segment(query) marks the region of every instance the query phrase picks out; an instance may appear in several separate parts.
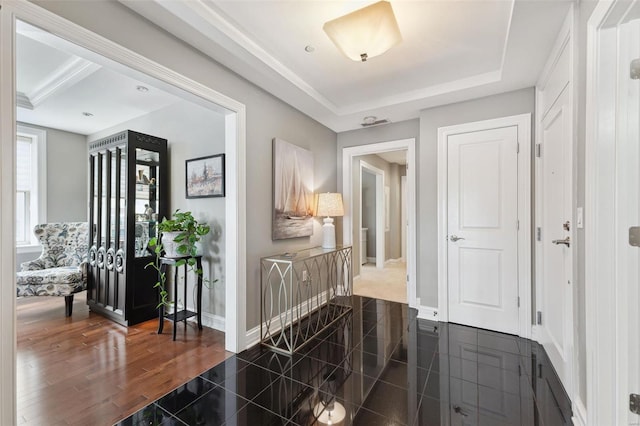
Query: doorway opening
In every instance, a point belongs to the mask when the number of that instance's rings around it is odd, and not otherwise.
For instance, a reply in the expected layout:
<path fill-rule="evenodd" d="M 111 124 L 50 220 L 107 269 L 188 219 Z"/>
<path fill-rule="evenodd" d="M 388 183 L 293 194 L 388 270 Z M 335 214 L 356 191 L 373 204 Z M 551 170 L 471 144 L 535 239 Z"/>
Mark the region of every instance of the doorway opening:
<path fill-rule="evenodd" d="M 15 170 L 17 106 L 24 98 L 20 97 L 16 100 L 16 68 L 15 57 L 17 40 L 21 34 L 13 30 L 24 25 L 24 30 L 69 46 L 69 52 L 85 61 L 99 65 L 100 69 L 118 73 L 151 89 L 156 89 L 176 98 L 179 105 L 192 104 L 194 108 L 216 116 L 216 122 L 221 130 L 222 148 L 226 155 L 226 197 L 221 208 L 225 219 L 219 227 L 220 242 L 228 255 L 217 264 L 223 264 L 226 285 L 219 299 L 223 300 L 222 322 L 217 325 L 225 330 L 225 349 L 238 353 L 245 348 L 246 331 L 244 297 L 246 269 L 245 252 L 245 175 L 245 106 L 206 87 L 79 27 L 28 2 L 15 2 L 3 5 L 0 65 L 0 106 L 2 165 L 3 170 Z M 6 294 L 15 294 L 16 244 L 12 230 L 16 224 L 15 187 L 16 176 L 4 176 L 0 190 L 6 205 L 0 218 L 3 231 L 1 240 L 2 266 L 2 287 Z M 0 387 L 5 400 L 0 417 L 15 416 L 15 412 L 4 411 L 5 407 L 15 406 L 15 368 L 16 328 L 15 298 L 8 298 L 1 308 L 2 356 L 5 361 L 0 369 Z M 101 72 L 95 69 L 90 75 Z M 49 150 L 53 148 L 49 139 Z M 83 114 L 87 119 L 91 114 Z M 21 116 L 23 122 L 29 121 Z"/>
<path fill-rule="evenodd" d="M 353 245 L 354 259 L 358 259 L 354 264 L 354 294 L 407 303 L 413 307 L 417 306 L 415 282 L 416 271 L 415 256 L 415 212 L 415 184 L 415 139 L 404 140 L 344 148 L 343 153 L 343 196 L 345 200 L 345 216 L 343 220 L 343 240 L 345 245 Z M 403 249 L 402 228 L 408 229 Z M 406 182 L 406 193 L 401 192 L 403 177 Z"/>

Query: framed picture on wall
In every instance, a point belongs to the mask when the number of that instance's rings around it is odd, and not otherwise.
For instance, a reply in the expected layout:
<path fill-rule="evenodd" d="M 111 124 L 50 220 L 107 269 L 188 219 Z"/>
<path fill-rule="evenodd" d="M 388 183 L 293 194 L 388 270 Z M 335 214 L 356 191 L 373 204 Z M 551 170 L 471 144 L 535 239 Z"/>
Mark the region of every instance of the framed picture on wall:
<path fill-rule="evenodd" d="M 311 151 L 279 139 L 273 138 L 273 192 L 272 239 L 277 240 L 310 236 L 313 232 L 314 184 L 313 180 L 314 172 L 314 157 Z"/>
<path fill-rule="evenodd" d="M 186 198 L 225 197 L 225 154 L 218 154 L 210 156 L 191 159 L 186 161 Z"/>

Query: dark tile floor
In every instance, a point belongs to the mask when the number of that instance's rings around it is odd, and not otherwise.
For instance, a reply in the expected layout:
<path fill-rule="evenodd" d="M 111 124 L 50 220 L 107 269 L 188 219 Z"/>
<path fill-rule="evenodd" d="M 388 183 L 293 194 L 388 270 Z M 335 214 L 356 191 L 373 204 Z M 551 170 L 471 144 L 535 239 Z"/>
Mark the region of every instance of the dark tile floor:
<path fill-rule="evenodd" d="M 571 405 L 542 347 L 534 342 L 513 336 L 460 325 L 417 320 L 415 311 L 397 303 L 354 297 L 354 310 L 291 357 L 257 347 L 232 357 L 124 420 L 118 425 L 330 425 L 525 425 L 561 426 L 571 424 Z"/>

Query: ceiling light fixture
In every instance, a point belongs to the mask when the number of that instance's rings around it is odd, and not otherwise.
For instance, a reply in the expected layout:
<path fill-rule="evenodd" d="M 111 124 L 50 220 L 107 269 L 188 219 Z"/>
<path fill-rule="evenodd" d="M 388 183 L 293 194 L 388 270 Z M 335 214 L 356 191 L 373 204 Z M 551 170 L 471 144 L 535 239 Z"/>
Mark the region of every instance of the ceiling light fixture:
<path fill-rule="evenodd" d="M 135 88 L 140 92 L 145 93 L 149 91 L 149 89 L 145 86 L 139 85 Z"/>
<path fill-rule="evenodd" d="M 371 5 L 325 23 L 323 29 L 342 53 L 350 59 L 363 62 L 370 58 L 380 55 L 403 40 L 391 5 L 388 1 L 380 1 Z"/>
<path fill-rule="evenodd" d="M 89 112 L 82 112 L 82 115 L 86 117 L 90 117 L 94 116 L 94 114 Z"/>
<path fill-rule="evenodd" d="M 315 51 L 315 48 L 311 45 L 307 45 L 304 50 L 308 53 L 311 53 Z"/>

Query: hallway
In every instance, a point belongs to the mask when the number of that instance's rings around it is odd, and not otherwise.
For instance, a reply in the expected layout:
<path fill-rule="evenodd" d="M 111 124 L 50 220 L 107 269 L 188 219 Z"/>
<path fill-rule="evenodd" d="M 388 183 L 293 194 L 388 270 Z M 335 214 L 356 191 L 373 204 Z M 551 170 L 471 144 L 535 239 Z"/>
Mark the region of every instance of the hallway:
<path fill-rule="evenodd" d="M 354 296 L 352 311 L 293 356 L 283 355 L 256 347 L 230 358 L 117 424 L 124 426 L 145 424 L 206 425 L 311 425 L 316 424 L 367 425 L 489 425 L 493 426 L 536 425 L 558 426 L 571 424 L 570 402 L 562 389 L 542 347 L 534 342 L 513 336 L 459 325 L 433 322 L 416 318 L 416 311 L 397 303 Z"/>
<path fill-rule="evenodd" d="M 353 284 L 353 294 L 355 295 L 390 301 L 405 304 L 407 303 L 407 294 L 406 279 L 407 271 L 406 262 L 398 260 L 385 262 L 385 269 L 377 269 L 375 265 L 370 263 L 361 266 L 360 276 L 354 279 Z"/>

